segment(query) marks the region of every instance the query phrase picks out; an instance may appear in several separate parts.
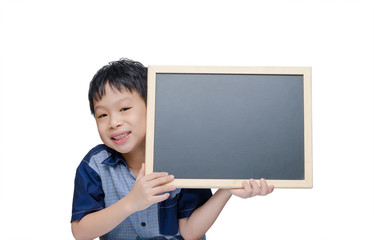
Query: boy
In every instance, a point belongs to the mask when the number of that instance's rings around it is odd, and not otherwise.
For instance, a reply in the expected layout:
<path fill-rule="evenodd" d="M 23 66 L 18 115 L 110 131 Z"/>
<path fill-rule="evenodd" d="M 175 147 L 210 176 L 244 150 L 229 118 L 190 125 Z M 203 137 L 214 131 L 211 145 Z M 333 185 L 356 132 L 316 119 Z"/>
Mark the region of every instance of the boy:
<path fill-rule="evenodd" d="M 174 177 L 166 173 L 152 173 L 148 175 L 144 174 L 145 151 L 146 107 L 147 92 L 146 79 L 147 70 L 141 63 L 126 59 L 121 60 L 110 63 L 99 70 L 92 79 L 89 90 L 89 99 L 91 112 L 95 117 L 100 137 L 104 144 L 96 146 L 85 157 L 77 169 L 73 202 L 72 223 L 72 231 L 75 239 L 93 239 L 97 237 L 105 239 L 205 239 L 205 234 L 212 225 L 231 196 L 233 194 L 243 198 L 247 198 L 259 195 L 266 195 L 272 192 L 275 187 L 267 185 L 266 181 L 262 179 L 259 186 L 255 181 L 243 182 L 243 189 L 220 189 L 212 196 L 211 191 L 207 189 L 177 189 L 173 186 L 165 186 L 164 184 L 172 182 Z"/>

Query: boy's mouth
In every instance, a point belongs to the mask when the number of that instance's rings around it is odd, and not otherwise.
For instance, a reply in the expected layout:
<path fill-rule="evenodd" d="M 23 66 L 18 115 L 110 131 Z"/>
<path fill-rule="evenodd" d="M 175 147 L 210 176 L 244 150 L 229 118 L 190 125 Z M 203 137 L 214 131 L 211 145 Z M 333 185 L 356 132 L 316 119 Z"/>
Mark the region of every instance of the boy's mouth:
<path fill-rule="evenodd" d="M 130 131 L 126 131 L 128 132 L 124 132 L 113 134 L 111 137 L 112 141 L 114 141 L 114 143 L 119 144 L 123 143 L 127 141 L 131 133 Z"/>

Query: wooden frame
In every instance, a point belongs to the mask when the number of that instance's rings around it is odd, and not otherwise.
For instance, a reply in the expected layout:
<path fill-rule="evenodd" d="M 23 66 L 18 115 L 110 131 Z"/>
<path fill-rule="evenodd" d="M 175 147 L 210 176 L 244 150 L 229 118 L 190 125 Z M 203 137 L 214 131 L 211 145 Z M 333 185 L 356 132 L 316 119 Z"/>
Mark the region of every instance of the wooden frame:
<path fill-rule="evenodd" d="M 226 67 L 222 66 L 218 67 L 214 66 L 148 66 L 148 88 L 147 111 L 146 159 L 146 174 L 152 173 L 154 168 L 153 162 L 154 152 L 154 134 L 156 87 L 156 73 L 184 73 L 221 74 L 242 74 L 287 75 L 303 75 L 304 121 L 304 171 L 304 180 L 287 180 L 267 179 L 268 184 L 273 185 L 278 188 L 312 188 L 313 184 L 312 157 L 312 112 L 311 103 L 312 99 L 311 80 L 311 67 Z M 249 179 L 175 179 L 172 184 L 182 188 L 241 188 L 243 180 Z"/>

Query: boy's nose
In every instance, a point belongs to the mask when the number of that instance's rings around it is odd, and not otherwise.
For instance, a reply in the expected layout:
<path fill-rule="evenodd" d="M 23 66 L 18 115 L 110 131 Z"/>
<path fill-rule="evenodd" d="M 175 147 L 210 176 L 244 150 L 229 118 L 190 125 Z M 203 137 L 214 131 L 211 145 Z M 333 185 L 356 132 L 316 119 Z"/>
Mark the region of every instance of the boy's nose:
<path fill-rule="evenodd" d="M 116 118 L 111 118 L 110 124 L 110 128 L 113 129 L 120 127 L 122 125 L 122 121 L 120 119 Z"/>

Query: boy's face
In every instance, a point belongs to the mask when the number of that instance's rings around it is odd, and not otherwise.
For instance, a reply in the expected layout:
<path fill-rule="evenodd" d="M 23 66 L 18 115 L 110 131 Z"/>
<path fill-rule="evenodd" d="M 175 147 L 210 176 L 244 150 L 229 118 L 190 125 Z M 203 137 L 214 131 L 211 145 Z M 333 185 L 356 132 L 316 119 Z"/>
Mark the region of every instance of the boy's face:
<path fill-rule="evenodd" d="M 139 94 L 135 90 L 131 93 L 128 91 L 121 92 L 112 88 L 107 84 L 105 87 L 105 94 L 100 101 L 94 101 L 94 105 L 95 117 L 100 137 L 104 143 L 111 148 L 121 153 L 125 156 L 128 153 L 137 153 L 144 154 L 145 148 L 146 116 L 146 106 L 144 101 Z"/>

